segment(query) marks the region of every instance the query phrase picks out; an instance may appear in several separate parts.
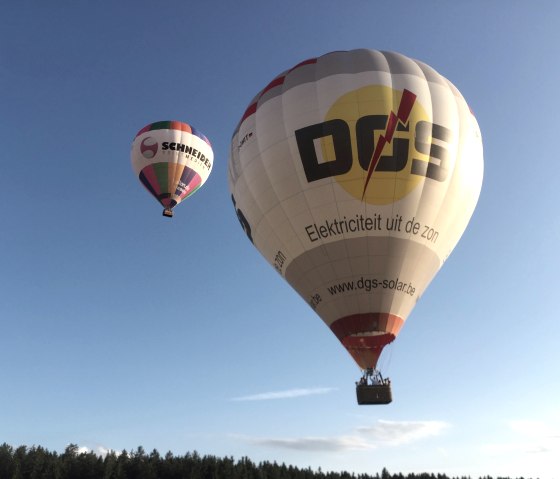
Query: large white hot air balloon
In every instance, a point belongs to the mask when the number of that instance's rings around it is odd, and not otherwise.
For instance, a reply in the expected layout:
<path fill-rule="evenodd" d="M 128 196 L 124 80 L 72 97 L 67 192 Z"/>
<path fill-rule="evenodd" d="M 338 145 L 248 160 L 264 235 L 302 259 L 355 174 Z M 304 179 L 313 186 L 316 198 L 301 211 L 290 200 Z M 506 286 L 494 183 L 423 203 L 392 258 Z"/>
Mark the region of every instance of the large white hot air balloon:
<path fill-rule="evenodd" d="M 364 372 L 362 393 L 358 386 L 359 403 L 385 403 L 391 400 L 390 388 L 375 369 L 383 347 L 395 339 L 420 296 L 456 245 L 471 218 L 480 193 L 483 174 L 482 139 L 477 121 L 457 88 L 429 66 L 396 53 L 362 49 L 334 52 L 303 62 L 277 76 L 251 102 L 233 134 L 229 166 L 229 183 L 237 215 L 250 241 L 331 329 Z"/>

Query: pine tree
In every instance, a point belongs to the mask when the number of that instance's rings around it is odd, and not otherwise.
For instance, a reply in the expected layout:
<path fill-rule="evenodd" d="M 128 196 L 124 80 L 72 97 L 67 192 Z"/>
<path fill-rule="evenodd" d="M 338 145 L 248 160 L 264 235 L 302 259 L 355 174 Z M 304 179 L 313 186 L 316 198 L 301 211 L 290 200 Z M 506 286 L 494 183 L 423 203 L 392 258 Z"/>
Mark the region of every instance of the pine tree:
<path fill-rule="evenodd" d="M 11 478 L 14 473 L 13 448 L 4 442 L 0 447 L 0 477 L 5 478 Z"/>

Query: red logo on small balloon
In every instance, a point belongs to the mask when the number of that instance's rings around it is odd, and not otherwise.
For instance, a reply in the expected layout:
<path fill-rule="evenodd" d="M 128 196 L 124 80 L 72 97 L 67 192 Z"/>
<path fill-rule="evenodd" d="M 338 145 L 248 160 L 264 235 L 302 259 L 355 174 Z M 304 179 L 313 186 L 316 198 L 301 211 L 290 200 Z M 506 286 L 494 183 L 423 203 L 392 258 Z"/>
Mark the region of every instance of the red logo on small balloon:
<path fill-rule="evenodd" d="M 143 156 L 147 159 L 152 159 L 156 154 L 158 150 L 158 143 L 151 137 L 147 137 L 140 143 L 140 150 Z"/>

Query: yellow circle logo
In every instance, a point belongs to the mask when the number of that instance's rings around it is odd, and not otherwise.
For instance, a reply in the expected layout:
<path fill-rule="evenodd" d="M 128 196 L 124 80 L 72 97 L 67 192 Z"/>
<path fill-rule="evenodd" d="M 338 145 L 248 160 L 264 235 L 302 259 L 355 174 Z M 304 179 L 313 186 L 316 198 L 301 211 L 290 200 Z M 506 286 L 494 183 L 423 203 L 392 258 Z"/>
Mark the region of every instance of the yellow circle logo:
<path fill-rule="evenodd" d="M 423 181 L 423 177 L 411 173 L 413 156 L 428 161 L 428 156 L 414 150 L 416 124 L 421 121 L 429 121 L 428 115 L 417 100 L 415 94 L 407 90 L 399 91 L 386 86 L 372 85 L 355 90 L 340 97 L 331 107 L 326 114 L 325 121 L 344 121 L 348 126 L 353 161 L 350 169 L 343 174 L 335 176 L 336 180 L 349 194 L 367 203 L 374 204 L 390 204 L 403 198 Z M 322 160 L 328 162 L 336 159 L 335 147 L 332 136 L 325 136 L 320 140 Z"/>

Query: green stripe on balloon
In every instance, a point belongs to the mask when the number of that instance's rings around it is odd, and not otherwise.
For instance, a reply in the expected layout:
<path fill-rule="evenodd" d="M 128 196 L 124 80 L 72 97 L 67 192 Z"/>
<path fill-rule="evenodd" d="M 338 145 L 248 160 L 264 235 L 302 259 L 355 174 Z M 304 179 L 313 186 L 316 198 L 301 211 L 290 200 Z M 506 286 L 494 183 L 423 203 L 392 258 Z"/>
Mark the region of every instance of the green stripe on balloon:
<path fill-rule="evenodd" d="M 168 182 L 169 174 L 169 170 L 168 163 L 158 163 L 154 165 L 154 169 L 161 193 L 169 193 Z"/>

